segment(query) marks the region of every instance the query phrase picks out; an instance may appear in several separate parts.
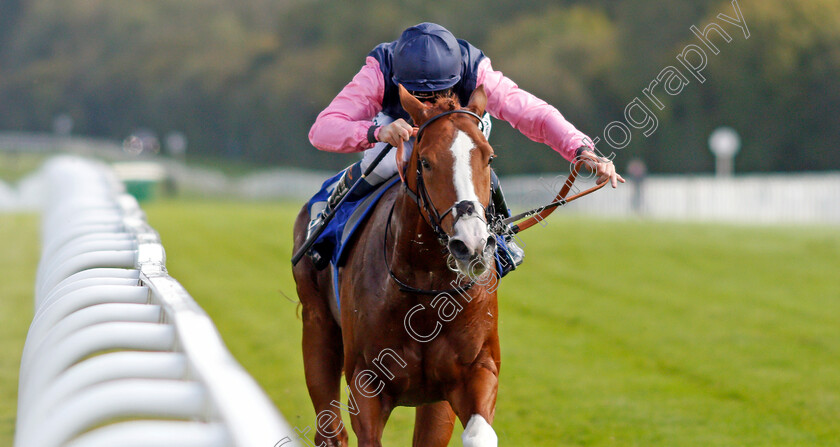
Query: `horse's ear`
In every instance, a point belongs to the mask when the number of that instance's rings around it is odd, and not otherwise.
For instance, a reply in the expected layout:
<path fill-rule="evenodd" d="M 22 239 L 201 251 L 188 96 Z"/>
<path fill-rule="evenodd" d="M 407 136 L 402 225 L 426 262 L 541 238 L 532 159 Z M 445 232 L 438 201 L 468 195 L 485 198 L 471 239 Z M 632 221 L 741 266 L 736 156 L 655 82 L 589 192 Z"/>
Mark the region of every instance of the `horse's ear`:
<path fill-rule="evenodd" d="M 415 97 L 408 92 L 402 84 L 399 84 L 399 95 L 401 104 L 404 110 L 409 114 L 413 121 L 415 126 L 420 126 L 427 118 L 427 107 Z"/>
<path fill-rule="evenodd" d="M 475 89 L 470 98 L 467 108 L 475 113 L 480 116 L 483 116 L 484 114 L 487 102 L 487 98 L 485 90 L 483 84 Z"/>

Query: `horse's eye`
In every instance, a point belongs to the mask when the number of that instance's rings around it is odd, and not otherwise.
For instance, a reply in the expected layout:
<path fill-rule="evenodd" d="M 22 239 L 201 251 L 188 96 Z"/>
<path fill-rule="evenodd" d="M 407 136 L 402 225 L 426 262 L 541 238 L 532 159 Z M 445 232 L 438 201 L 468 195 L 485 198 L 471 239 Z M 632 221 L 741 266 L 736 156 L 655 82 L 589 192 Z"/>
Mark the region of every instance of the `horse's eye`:
<path fill-rule="evenodd" d="M 420 160 L 421 165 L 424 169 L 428 170 L 431 168 L 430 164 L 427 159 L 423 158 L 421 159 Z"/>
<path fill-rule="evenodd" d="M 496 157 L 496 155 L 491 155 L 489 158 L 488 162 L 488 166 L 492 164 Z"/>

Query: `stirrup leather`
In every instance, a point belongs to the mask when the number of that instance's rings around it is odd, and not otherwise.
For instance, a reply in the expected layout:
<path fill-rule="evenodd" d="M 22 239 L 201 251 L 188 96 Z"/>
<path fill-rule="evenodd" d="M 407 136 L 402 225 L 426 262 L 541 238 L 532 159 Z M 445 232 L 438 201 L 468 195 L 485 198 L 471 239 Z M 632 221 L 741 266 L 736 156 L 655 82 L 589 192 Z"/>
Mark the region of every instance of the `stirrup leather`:
<path fill-rule="evenodd" d="M 309 239 L 323 224 L 324 218 L 331 212 L 347 193 L 350 189 L 350 185 L 348 179 L 348 168 L 342 175 L 326 202 L 324 209 L 317 213 L 310 221 L 307 228 L 306 239 Z M 306 253 L 318 270 L 321 270 L 328 265 L 330 257 L 328 253 L 330 247 L 323 246 L 316 244 Z"/>

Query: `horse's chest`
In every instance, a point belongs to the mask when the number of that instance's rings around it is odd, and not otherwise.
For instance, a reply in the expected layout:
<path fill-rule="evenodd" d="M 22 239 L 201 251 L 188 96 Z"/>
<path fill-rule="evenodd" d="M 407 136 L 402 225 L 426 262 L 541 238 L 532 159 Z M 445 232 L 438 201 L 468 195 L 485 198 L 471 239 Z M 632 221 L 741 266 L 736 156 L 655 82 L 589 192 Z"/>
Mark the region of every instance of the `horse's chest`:
<path fill-rule="evenodd" d="M 450 385 L 464 381 L 466 373 L 474 363 L 485 360 L 489 355 L 482 350 L 483 341 L 475 338 L 464 339 L 442 336 L 438 339 L 423 343 L 404 339 L 396 343 L 371 345 L 363 348 L 365 369 L 374 372 L 383 382 L 388 393 L 402 405 L 416 405 L 440 400 L 444 398 Z"/>
<path fill-rule="evenodd" d="M 386 380 L 389 393 L 402 405 L 417 405 L 441 400 L 445 398 L 448 387 L 463 380 L 464 365 L 458 351 L 442 346 L 404 347 L 401 352 L 404 363 L 400 364 L 395 361 L 389 363 L 371 362 L 371 366 L 382 365 L 392 371 L 394 375 L 390 380 Z"/>

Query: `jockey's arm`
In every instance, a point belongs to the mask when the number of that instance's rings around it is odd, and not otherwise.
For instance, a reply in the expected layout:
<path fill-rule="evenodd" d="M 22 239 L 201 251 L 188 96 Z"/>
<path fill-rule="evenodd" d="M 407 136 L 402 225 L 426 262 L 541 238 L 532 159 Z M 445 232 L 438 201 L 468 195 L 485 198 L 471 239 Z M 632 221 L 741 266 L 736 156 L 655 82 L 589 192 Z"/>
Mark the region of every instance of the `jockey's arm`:
<path fill-rule="evenodd" d="M 333 100 L 318 116 L 309 133 L 309 139 L 313 146 L 324 151 L 344 153 L 359 152 L 371 148 L 375 144 L 368 140 L 368 132 L 373 124 L 372 119 L 381 111 L 384 93 L 384 80 L 377 61 L 373 57 L 368 57 L 364 66 Z"/>
<path fill-rule="evenodd" d="M 608 177 L 615 188 L 618 182 L 624 182 L 623 178 L 617 174 L 611 161 L 596 156 L 591 140 L 567 121 L 557 109 L 530 93 L 519 88 L 516 83 L 498 71 L 493 70 L 489 58 L 485 58 L 479 65 L 478 84 L 484 84 L 488 99 L 486 109 L 492 116 L 506 121 L 530 139 L 550 146 L 568 161 L 573 162 L 579 154 L 598 161 L 586 164 L 597 173 L 599 183 Z"/>

